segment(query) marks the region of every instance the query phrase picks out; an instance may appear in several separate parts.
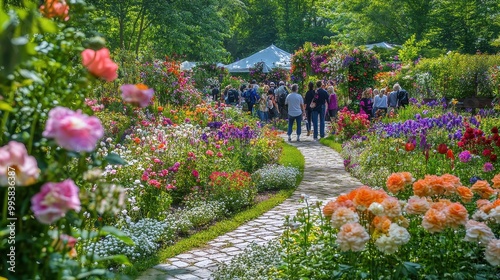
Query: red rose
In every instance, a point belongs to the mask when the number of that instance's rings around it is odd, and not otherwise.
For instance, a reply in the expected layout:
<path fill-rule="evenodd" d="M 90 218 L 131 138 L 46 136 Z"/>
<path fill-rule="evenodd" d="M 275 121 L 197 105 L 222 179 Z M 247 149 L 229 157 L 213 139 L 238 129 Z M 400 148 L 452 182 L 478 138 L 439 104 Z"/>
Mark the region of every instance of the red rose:
<path fill-rule="evenodd" d="M 493 127 L 491 130 L 491 133 L 496 134 L 498 134 L 499 131 L 497 127 Z"/>
<path fill-rule="evenodd" d="M 487 149 L 485 149 L 485 151 L 484 149 L 482 153 L 484 157 L 485 155 L 486 157 L 491 155 L 491 150 Z"/>
<path fill-rule="evenodd" d="M 443 144 L 439 144 L 438 147 L 438 152 L 441 154 L 446 154 L 448 150 L 448 148 L 446 144 L 442 143 Z"/>

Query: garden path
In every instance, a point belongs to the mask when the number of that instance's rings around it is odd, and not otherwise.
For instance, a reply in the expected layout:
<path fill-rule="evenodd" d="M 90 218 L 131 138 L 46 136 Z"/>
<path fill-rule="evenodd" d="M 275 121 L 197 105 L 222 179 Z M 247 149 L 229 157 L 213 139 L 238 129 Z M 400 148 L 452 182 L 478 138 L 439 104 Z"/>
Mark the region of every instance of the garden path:
<path fill-rule="evenodd" d="M 293 216 L 299 208 L 304 207 L 303 203 L 299 202 L 302 193 L 309 196 L 308 202 L 313 203 L 318 200 L 326 201 L 342 193 L 347 192 L 361 185 L 359 181 L 348 174 L 344 169 L 343 160 L 337 152 L 332 149 L 312 140 L 312 136 L 302 136 L 301 142 L 294 141 L 290 143 L 298 148 L 305 157 L 305 168 L 303 180 L 293 195 L 282 203 L 255 220 L 249 221 L 233 231 L 225 234 L 207 243 L 205 247 L 192 249 L 191 251 L 175 256 L 156 266 L 146 271 L 137 279 L 142 280 L 179 279 L 209 279 L 212 272 L 216 270 L 218 263 L 227 262 L 240 253 L 251 243 L 263 244 L 280 236 L 283 231 L 285 216 Z M 286 140 L 287 136 L 283 133 L 282 137 Z M 296 138 L 293 134 L 292 139 Z"/>

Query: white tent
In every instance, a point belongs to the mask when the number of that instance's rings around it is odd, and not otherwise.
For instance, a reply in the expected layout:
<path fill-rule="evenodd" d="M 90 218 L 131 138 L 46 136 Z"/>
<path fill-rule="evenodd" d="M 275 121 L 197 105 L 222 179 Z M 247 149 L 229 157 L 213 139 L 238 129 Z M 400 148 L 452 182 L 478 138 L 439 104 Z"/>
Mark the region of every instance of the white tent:
<path fill-rule="evenodd" d="M 391 44 L 384 42 L 379 42 L 381 43 L 376 43 L 365 45 L 365 47 L 369 50 L 370 50 L 375 47 L 379 48 L 388 49 L 395 49 L 393 48 L 400 45 Z"/>
<path fill-rule="evenodd" d="M 229 72 L 249 72 L 249 68 L 254 67 L 255 64 L 259 62 L 264 62 L 264 73 L 268 72 L 272 69 L 278 67 L 290 69 L 291 65 L 291 54 L 273 45 L 247 57 L 233 63 L 225 66 Z"/>
<path fill-rule="evenodd" d="M 190 70 L 197 65 L 197 62 L 193 62 L 185 61 L 180 64 L 180 70 L 183 71 Z M 225 67 L 225 65 L 221 63 L 217 63 L 216 66 L 219 67 Z"/>

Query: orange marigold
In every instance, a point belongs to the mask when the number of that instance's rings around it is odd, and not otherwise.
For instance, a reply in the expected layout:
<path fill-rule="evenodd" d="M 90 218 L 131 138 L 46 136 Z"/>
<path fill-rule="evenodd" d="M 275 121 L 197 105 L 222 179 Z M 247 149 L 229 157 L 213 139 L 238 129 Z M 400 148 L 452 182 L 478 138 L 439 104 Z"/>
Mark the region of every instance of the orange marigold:
<path fill-rule="evenodd" d="M 323 211 L 323 215 L 326 217 L 331 217 L 333 213 L 336 209 L 337 207 L 336 202 L 332 200 L 333 201 L 330 201 L 324 206 Z"/>
<path fill-rule="evenodd" d="M 496 174 L 498 175 L 495 175 L 493 179 L 492 178 L 493 185 L 492 187 L 496 189 L 500 188 L 500 174 Z"/>
<path fill-rule="evenodd" d="M 356 195 L 353 200 L 353 201 L 357 209 L 363 210 L 367 209 L 371 204 L 371 203 L 375 202 L 376 194 L 374 190 L 367 186 L 362 186 L 357 189 Z"/>

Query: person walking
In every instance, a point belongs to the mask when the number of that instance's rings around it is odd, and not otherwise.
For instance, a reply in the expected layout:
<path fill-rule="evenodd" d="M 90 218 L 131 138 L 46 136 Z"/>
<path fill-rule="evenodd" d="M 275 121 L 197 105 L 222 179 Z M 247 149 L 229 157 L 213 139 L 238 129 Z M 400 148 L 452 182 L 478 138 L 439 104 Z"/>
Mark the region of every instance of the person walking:
<path fill-rule="evenodd" d="M 291 93 L 286 97 L 285 104 L 288 108 L 288 141 L 291 142 L 291 137 L 294 121 L 297 125 L 296 131 L 297 137 L 296 139 L 299 143 L 301 132 L 301 123 L 302 119 L 305 114 L 305 108 L 303 98 L 298 92 L 298 85 L 294 83 L 291 87 Z"/>
<path fill-rule="evenodd" d="M 310 108 L 310 104 L 314 97 L 315 93 L 314 87 L 314 83 L 309 81 L 308 86 L 308 90 L 305 95 L 304 99 L 306 115 L 306 124 L 307 136 L 310 136 L 311 132 L 312 124 L 312 108 Z"/>
<path fill-rule="evenodd" d="M 258 104 L 258 108 L 257 113 L 259 118 L 262 123 L 267 123 L 269 119 L 269 113 L 268 115 L 269 109 L 267 105 L 268 100 L 268 96 L 266 94 L 262 94 L 259 99 Z"/>
<path fill-rule="evenodd" d="M 309 105 L 312 109 L 313 136 L 314 140 L 318 142 L 318 133 L 320 138 L 325 138 L 325 111 L 328 104 L 328 94 L 326 90 L 322 88 L 323 85 L 321 80 L 316 81 L 316 90 L 313 99 Z M 319 131 L 317 130 L 319 125 Z"/>
<path fill-rule="evenodd" d="M 289 93 L 285 85 L 285 81 L 281 81 L 279 82 L 279 86 L 275 91 L 275 96 L 278 104 L 278 108 L 280 113 L 280 119 L 286 119 L 288 115 L 287 110 L 287 108 L 285 104 L 286 97 L 287 97 Z"/>

